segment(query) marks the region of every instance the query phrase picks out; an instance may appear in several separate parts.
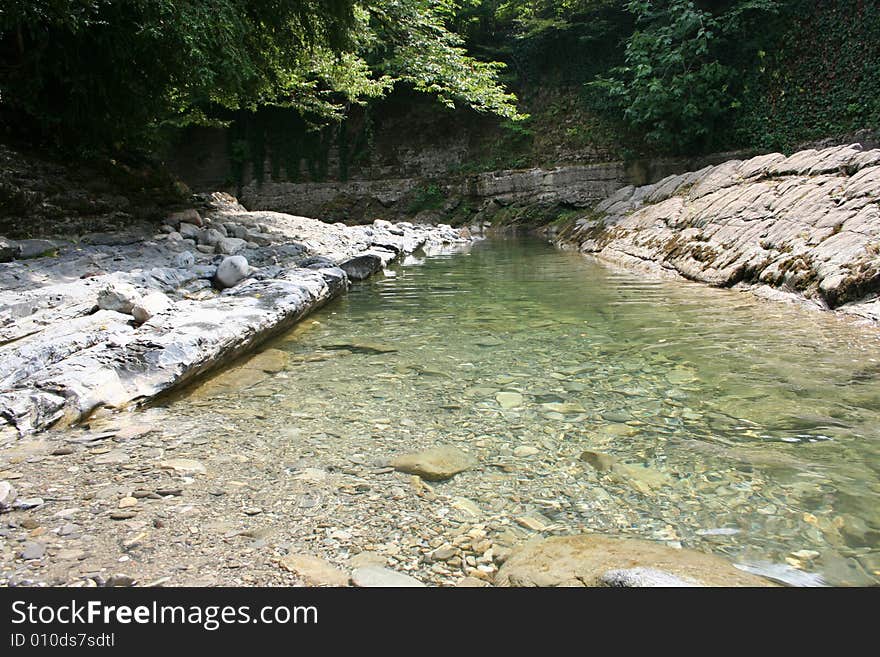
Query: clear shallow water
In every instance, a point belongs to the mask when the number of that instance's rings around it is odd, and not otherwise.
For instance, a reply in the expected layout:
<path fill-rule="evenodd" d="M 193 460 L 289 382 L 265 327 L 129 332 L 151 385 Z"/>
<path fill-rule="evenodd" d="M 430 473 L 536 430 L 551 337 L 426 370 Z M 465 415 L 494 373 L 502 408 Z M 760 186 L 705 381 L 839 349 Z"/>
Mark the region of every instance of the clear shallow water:
<path fill-rule="evenodd" d="M 398 276 L 365 282 L 309 318 L 273 345 L 291 355 L 286 370 L 267 381 L 239 381 L 244 389 L 235 399 L 237 417 L 251 413 L 288 448 L 294 440 L 306 461 L 334 452 L 369 460 L 442 442 L 463 445 L 480 456 L 483 468 L 438 485 L 437 490 L 472 500 L 524 534 L 516 518 L 532 517 L 547 534 L 605 530 L 721 553 L 736 561 L 816 574 L 833 584 L 872 584 L 880 578 L 880 334 L 822 313 L 755 299 L 748 294 L 668 281 L 656 281 L 613 270 L 533 240 L 494 240 L 475 245 L 469 253 L 407 261 L 394 268 Z M 600 473 L 579 458 L 585 449 L 614 456 L 623 467 Z M 197 390 L 173 405 L 184 414 L 213 403 Z"/>

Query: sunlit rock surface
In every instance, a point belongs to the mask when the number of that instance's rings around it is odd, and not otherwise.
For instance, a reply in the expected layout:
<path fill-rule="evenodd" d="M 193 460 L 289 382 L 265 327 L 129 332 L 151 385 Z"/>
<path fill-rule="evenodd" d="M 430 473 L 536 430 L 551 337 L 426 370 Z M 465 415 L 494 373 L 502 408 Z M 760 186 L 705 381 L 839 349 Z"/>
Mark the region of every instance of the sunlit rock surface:
<path fill-rule="evenodd" d="M 659 273 L 668 273 L 720 287 L 747 286 L 797 293 L 829 308 L 838 308 L 878 320 L 880 313 L 875 297 L 880 287 L 880 150 L 863 150 L 857 145 L 798 152 L 792 155 L 768 154 L 743 161 L 735 160 L 693 172 L 670 176 L 652 185 L 623 188 L 596 206 L 592 215 L 579 219 L 564 241 L 576 243 L 580 250 L 627 266 Z"/>
<path fill-rule="evenodd" d="M 377 270 L 398 256 L 421 248 L 437 250 L 468 241 L 449 226 L 419 226 L 404 222 L 351 227 L 273 212 L 248 212 L 226 195 L 214 195 L 213 208 L 202 217 L 196 212 L 170 216 L 158 235 L 144 228 L 136 237 L 109 234 L 75 242 L 59 242 L 55 255 L 0 264 L 0 428 L 3 432 L 25 434 L 58 423 L 73 423 L 101 406 L 118 407 L 150 398 L 242 352 L 293 322 L 347 288 L 349 277 L 339 266 L 359 257 L 378 263 Z M 222 275 L 229 239 L 240 240 L 239 255 L 249 266 L 235 282 Z M 137 302 L 160 293 L 168 300 L 144 310 Z M 118 304 L 119 290 L 131 292 Z M 300 266 L 311 259 L 312 267 Z"/>

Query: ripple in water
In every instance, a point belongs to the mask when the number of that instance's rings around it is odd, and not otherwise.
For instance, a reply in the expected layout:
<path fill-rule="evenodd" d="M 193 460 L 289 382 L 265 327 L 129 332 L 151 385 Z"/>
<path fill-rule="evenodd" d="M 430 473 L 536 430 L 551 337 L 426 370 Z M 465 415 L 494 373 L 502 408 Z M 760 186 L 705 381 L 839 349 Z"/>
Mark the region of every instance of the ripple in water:
<path fill-rule="evenodd" d="M 298 440 L 304 454 L 359 453 L 370 459 L 443 442 L 464 444 L 481 457 L 484 467 L 440 485 L 444 493 L 474 499 L 502 520 L 527 513 L 543 519 L 550 533 L 601 531 L 642 537 L 723 554 L 744 567 L 785 574 L 794 583 L 868 584 L 880 582 L 880 342 L 876 331 L 795 306 L 761 301 L 743 293 L 679 282 L 655 281 L 611 269 L 534 240 L 490 240 L 463 254 L 415 259 L 395 268 L 397 276 L 364 283 L 311 317 L 274 345 L 292 356 L 287 372 L 240 395 L 239 405 L 277 428 L 277 440 Z M 599 472 L 580 457 L 585 450 L 613 456 L 618 466 Z M 501 392 L 519 393 L 522 403 L 504 409 L 497 398 Z M 184 397 L 174 407 L 184 414 L 192 400 Z"/>

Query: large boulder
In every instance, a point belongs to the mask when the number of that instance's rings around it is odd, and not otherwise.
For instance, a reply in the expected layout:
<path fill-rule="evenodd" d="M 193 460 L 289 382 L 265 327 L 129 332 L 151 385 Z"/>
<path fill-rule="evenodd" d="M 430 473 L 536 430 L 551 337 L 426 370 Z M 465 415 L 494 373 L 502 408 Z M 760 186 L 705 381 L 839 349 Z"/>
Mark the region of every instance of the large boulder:
<path fill-rule="evenodd" d="M 21 259 L 26 259 L 54 255 L 58 250 L 60 243 L 52 240 L 40 239 L 25 239 L 18 241 L 17 245 L 19 250 L 17 257 Z"/>
<path fill-rule="evenodd" d="M 9 262 L 15 259 L 20 254 L 20 248 L 18 244 L 5 238 L 0 237 L 0 262 Z"/>
<path fill-rule="evenodd" d="M 174 212 L 165 219 L 163 223 L 176 227 L 180 226 L 184 223 L 193 225 L 197 227 L 201 227 L 203 223 L 200 215 L 196 209 L 188 209 L 182 211 Z"/>
<path fill-rule="evenodd" d="M 381 258 L 372 254 L 365 254 L 351 259 L 339 265 L 346 273 L 350 280 L 364 280 L 381 269 L 383 265 Z"/>
<path fill-rule="evenodd" d="M 227 224 L 227 229 L 229 236 L 241 239 L 246 240 L 249 231 L 248 227 L 240 224 Z"/>
<path fill-rule="evenodd" d="M 215 252 L 219 254 L 229 255 L 233 255 L 246 248 L 248 243 L 245 240 L 234 237 L 226 237 L 217 241 L 214 247 Z"/>
<path fill-rule="evenodd" d="M 474 467 L 478 462 L 474 457 L 452 446 L 440 446 L 415 453 L 399 456 L 391 461 L 391 466 L 402 472 L 417 475 L 426 480 L 443 480 L 448 479 L 458 473 Z"/>
<path fill-rule="evenodd" d="M 194 224 L 185 222 L 180 224 L 178 231 L 184 239 L 191 239 L 197 242 L 202 232 L 200 228 Z"/>
<path fill-rule="evenodd" d="M 198 244 L 213 247 L 221 240 L 226 238 L 226 236 L 218 230 L 214 228 L 207 228 L 200 231 L 198 239 Z"/>
<path fill-rule="evenodd" d="M 496 585 L 520 587 L 558 587 L 567 586 L 584 587 L 649 585 L 654 586 L 684 585 L 729 587 L 750 586 L 774 586 L 770 581 L 737 569 L 724 558 L 692 550 L 673 548 L 660 543 L 634 539 L 609 537 L 596 534 L 554 537 L 529 542 L 514 550 L 496 575 Z"/>

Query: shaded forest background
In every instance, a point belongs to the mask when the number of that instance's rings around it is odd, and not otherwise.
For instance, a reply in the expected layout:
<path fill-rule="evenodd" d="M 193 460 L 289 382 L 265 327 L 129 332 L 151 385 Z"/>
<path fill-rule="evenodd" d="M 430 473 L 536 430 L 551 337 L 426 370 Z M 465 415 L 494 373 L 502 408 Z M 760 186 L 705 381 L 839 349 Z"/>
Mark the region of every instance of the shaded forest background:
<path fill-rule="evenodd" d="M 279 176 L 327 179 L 327 151 L 338 150 L 337 178 L 346 179 L 349 162 L 370 157 L 374 126 L 388 110 L 430 101 L 438 118 L 453 113 L 490 131 L 490 143 L 468 166 L 476 170 L 534 165 L 553 155 L 553 146 L 595 148 L 599 159 L 698 154 L 734 149 L 789 150 L 805 142 L 880 127 L 880 7 L 872 0 L 446 0 L 267 0 L 169 1 L 52 0 L 5 3 L 0 13 L 0 113 L 6 137 L 85 157 L 165 154 L 195 126 L 224 126 L 231 178 L 240 180 L 248 164 L 259 177 L 268 156 Z"/>

